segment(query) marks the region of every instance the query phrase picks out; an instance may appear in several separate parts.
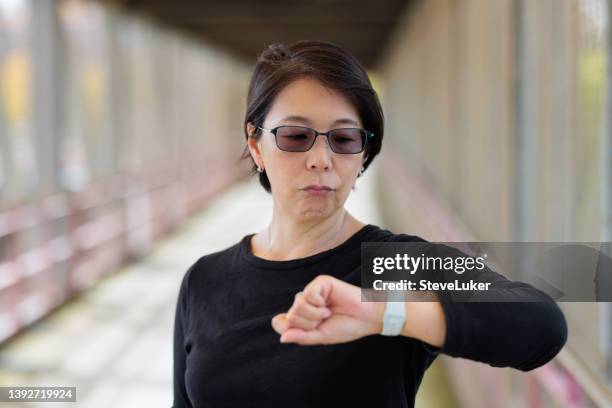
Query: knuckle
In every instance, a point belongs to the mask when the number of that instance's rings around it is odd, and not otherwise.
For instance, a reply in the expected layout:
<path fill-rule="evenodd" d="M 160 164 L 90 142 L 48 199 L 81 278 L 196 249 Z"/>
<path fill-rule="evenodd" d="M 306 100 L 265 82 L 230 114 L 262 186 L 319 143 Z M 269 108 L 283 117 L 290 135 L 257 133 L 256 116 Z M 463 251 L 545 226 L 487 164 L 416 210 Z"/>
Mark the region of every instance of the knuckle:
<path fill-rule="evenodd" d="M 322 274 L 324 275 L 320 275 L 316 278 L 317 280 L 318 285 L 330 285 L 336 280 L 338 280 L 336 278 L 332 276 L 327 274 Z"/>
<path fill-rule="evenodd" d="M 302 314 L 304 310 L 304 304 L 301 302 L 297 303 L 295 303 L 292 308 L 292 311 L 294 315 L 298 314 Z"/>
<path fill-rule="evenodd" d="M 290 312 L 287 317 L 287 321 L 290 325 L 294 325 L 298 323 L 300 320 L 298 316 L 294 313 L 292 313 Z"/>
<path fill-rule="evenodd" d="M 330 279 L 331 277 L 331 276 L 326 274 L 322 274 L 320 275 L 319 275 L 314 279 L 318 282 L 323 282 Z"/>
<path fill-rule="evenodd" d="M 306 298 L 311 299 L 313 299 L 317 292 L 315 287 L 313 286 L 312 286 L 307 289 L 306 289 L 304 294 Z"/>

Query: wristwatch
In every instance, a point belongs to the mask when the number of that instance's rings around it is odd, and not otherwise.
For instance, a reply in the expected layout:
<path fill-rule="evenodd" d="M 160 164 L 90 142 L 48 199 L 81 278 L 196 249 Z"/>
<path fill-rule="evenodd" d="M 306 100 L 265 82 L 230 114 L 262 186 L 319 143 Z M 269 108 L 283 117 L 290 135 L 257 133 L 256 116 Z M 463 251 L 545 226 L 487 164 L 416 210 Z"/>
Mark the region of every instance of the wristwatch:
<path fill-rule="evenodd" d="M 392 290 L 387 292 L 387 300 L 385 310 L 383 317 L 383 327 L 381 335 L 390 336 L 396 336 L 401 334 L 405 321 L 406 315 L 405 310 L 404 295 L 399 291 Z"/>

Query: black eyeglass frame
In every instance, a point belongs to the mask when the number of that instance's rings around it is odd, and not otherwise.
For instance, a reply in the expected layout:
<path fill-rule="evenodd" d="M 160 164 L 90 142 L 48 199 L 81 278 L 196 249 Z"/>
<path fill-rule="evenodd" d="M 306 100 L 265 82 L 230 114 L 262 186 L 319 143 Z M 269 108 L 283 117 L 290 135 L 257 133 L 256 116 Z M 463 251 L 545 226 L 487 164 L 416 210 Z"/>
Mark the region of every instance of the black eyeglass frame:
<path fill-rule="evenodd" d="M 276 144 L 279 149 L 284 151 L 293 152 L 304 152 L 309 151 L 313 147 L 316 140 L 319 135 L 325 135 L 328 139 L 328 143 L 331 149 L 334 153 L 341 154 L 358 154 L 362 152 L 366 149 L 367 145 L 368 139 L 374 137 L 374 133 L 364 129 L 360 128 L 342 128 L 332 129 L 326 132 L 320 132 L 317 130 L 309 127 L 297 125 L 281 125 L 270 129 L 268 129 L 261 126 L 257 126 L 258 129 L 264 130 L 268 131 L 274 135 Z M 312 141 L 311 145 L 305 150 L 301 151 L 289 150 L 282 149 L 278 143 L 277 134 L 278 129 L 283 128 L 283 127 L 300 128 L 306 129 L 314 132 L 315 136 Z M 335 131 L 341 130 L 345 130 L 347 129 L 356 129 L 362 132 L 364 136 L 362 149 L 359 151 L 354 153 L 350 153 L 336 152 L 333 147 L 333 143 L 329 143 L 329 134 Z"/>

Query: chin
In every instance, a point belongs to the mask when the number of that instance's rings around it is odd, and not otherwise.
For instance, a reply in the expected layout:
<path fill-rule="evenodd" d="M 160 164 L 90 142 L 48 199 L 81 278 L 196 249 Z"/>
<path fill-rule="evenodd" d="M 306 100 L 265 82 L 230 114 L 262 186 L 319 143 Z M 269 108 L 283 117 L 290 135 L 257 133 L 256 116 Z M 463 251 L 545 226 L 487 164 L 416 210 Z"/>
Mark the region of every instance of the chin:
<path fill-rule="evenodd" d="M 310 205 L 303 208 L 298 209 L 298 215 L 299 219 L 304 220 L 309 220 L 322 219 L 327 217 L 333 212 L 333 208 L 328 205 L 315 205 L 317 206 Z"/>

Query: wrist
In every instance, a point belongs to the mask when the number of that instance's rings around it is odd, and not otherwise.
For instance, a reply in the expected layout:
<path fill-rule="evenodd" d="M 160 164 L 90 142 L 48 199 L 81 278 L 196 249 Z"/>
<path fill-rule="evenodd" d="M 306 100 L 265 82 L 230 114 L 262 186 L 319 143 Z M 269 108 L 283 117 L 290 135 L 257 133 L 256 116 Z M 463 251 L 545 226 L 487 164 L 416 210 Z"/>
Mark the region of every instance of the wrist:
<path fill-rule="evenodd" d="M 381 334 L 383 330 L 383 320 L 386 307 L 386 302 L 382 301 L 383 302 L 370 302 L 372 306 L 372 311 L 370 320 L 371 332 L 370 334 Z"/>

